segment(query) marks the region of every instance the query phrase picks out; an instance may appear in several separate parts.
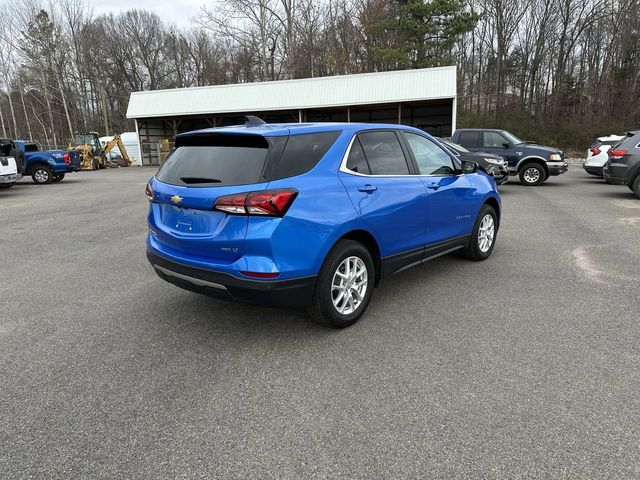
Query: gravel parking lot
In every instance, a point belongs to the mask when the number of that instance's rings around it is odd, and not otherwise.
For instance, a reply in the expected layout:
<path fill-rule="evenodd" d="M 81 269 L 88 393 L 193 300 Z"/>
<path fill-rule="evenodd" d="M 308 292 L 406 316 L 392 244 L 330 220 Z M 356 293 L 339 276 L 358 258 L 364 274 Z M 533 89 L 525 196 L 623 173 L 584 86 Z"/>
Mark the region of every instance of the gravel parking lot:
<path fill-rule="evenodd" d="M 342 332 L 319 328 L 301 312 L 227 303 L 185 292 L 159 279 L 145 261 L 146 201 L 143 186 L 154 171 L 145 167 L 70 174 L 62 183 L 36 187 L 28 179 L 9 190 L 0 190 L 0 244 L 2 248 L 0 292 L 0 477 L 5 478 L 351 478 L 639 478 L 640 470 L 640 203 L 626 187 L 608 186 L 575 167 L 538 188 L 525 188 L 513 180 L 501 188 L 505 213 L 494 254 L 487 262 L 473 263 L 456 256 L 447 256 L 383 281 L 364 319 Z"/>

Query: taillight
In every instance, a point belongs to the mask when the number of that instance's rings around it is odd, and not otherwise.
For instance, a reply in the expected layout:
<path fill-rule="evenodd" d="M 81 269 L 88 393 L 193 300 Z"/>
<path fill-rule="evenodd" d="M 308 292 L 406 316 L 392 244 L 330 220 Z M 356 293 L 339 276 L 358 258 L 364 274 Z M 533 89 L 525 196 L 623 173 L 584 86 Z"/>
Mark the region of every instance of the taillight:
<path fill-rule="evenodd" d="M 599 148 L 595 147 L 590 149 L 593 156 L 596 156 L 600 154 L 601 152 L 601 150 Z"/>
<path fill-rule="evenodd" d="M 69 153 L 64 153 L 63 156 L 63 160 L 65 164 L 71 164 L 71 157 Z"/>
<path fill-rule="evenodd" d="M 627 149 L 617 149 L 613 150 L 609 150 L 609 157 L 611 157 L 617 159 L 624 157 L 627 153 Z"/>
<path fill-rule="evenodd" d="M 298 193 L 295 189 L 279 189 L 273 190 L 235 194 L 219 197 L 214 204 L 214 208 L 227 213 L 245 215 L 283 217 Z"/>
<path fill-rule="evenodd" d="M 145 193 L 150 202 L 154 200 L 153 191 L 148 182 L 145 189 Z"/>

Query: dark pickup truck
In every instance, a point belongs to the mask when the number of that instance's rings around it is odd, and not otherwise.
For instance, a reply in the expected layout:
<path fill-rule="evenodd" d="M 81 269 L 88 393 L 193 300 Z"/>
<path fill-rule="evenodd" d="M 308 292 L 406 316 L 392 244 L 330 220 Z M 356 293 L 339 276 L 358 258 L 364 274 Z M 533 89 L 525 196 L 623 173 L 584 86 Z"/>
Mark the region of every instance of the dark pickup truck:
<path fill-rule="evenodd" d="M 508 131 L 496 129 L 457 129 L 450 140 L 472 151 L 492 153 L 503 157 L 508 162 L 510 175 L 518 175 L 522 184 L 530 186 L 540 185 L 551 176 L 556 176 L 564 173 L 569 169 L 564 157 L 564 152 L 556 148 L 538 145 L 532 142 L 522 141 Z"/>

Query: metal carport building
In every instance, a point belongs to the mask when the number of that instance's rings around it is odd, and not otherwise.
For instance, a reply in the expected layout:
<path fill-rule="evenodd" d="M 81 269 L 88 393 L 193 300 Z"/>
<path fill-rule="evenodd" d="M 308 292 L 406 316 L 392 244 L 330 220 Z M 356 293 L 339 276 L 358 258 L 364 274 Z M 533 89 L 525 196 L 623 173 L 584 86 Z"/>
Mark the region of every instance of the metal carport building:
<path fill-rule="evenodd" d="M 435 135 L 448 136 L 455 130 L 456 114 L 456 66 L 446 67 L 289 80 L 136 92 L 131 94 L 126 117 L 135 120 L 144 165 L 159 164 L 178 133 L 198 129 L 244 123 L 244 115 L 256 115 L 269 123 L 284 122 L 353 122 L 400 123 L 415 126 Z"/>

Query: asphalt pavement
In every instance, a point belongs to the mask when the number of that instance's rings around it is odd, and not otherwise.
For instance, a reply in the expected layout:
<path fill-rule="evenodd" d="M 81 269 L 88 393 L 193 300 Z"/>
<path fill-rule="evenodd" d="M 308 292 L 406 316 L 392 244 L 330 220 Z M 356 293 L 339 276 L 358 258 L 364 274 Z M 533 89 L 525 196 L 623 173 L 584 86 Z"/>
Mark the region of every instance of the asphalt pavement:
<path fill-rule="evenodd" d="M 640 203 L 626 187 L 610 186 L 575 167 L 540 187 L 523 187 L 514 178 L 501 188 L 505 210 L 493 257 L 479 264 L 450 255 L 382 281 L 365 316 L 353 327 L 339 331 L 321 328 L 310 321 L 303 310 L 266 308 L 223 302 L 182 290 L 158 279 L 145 259 L 146 181 L 155 171 L 146 167 L 71 174 L 60 184 L 36 186 L 28 178 L 0 196 L 0 478 L 125 478 L 306 479 L 567 478 L 640 478 Z"/>

